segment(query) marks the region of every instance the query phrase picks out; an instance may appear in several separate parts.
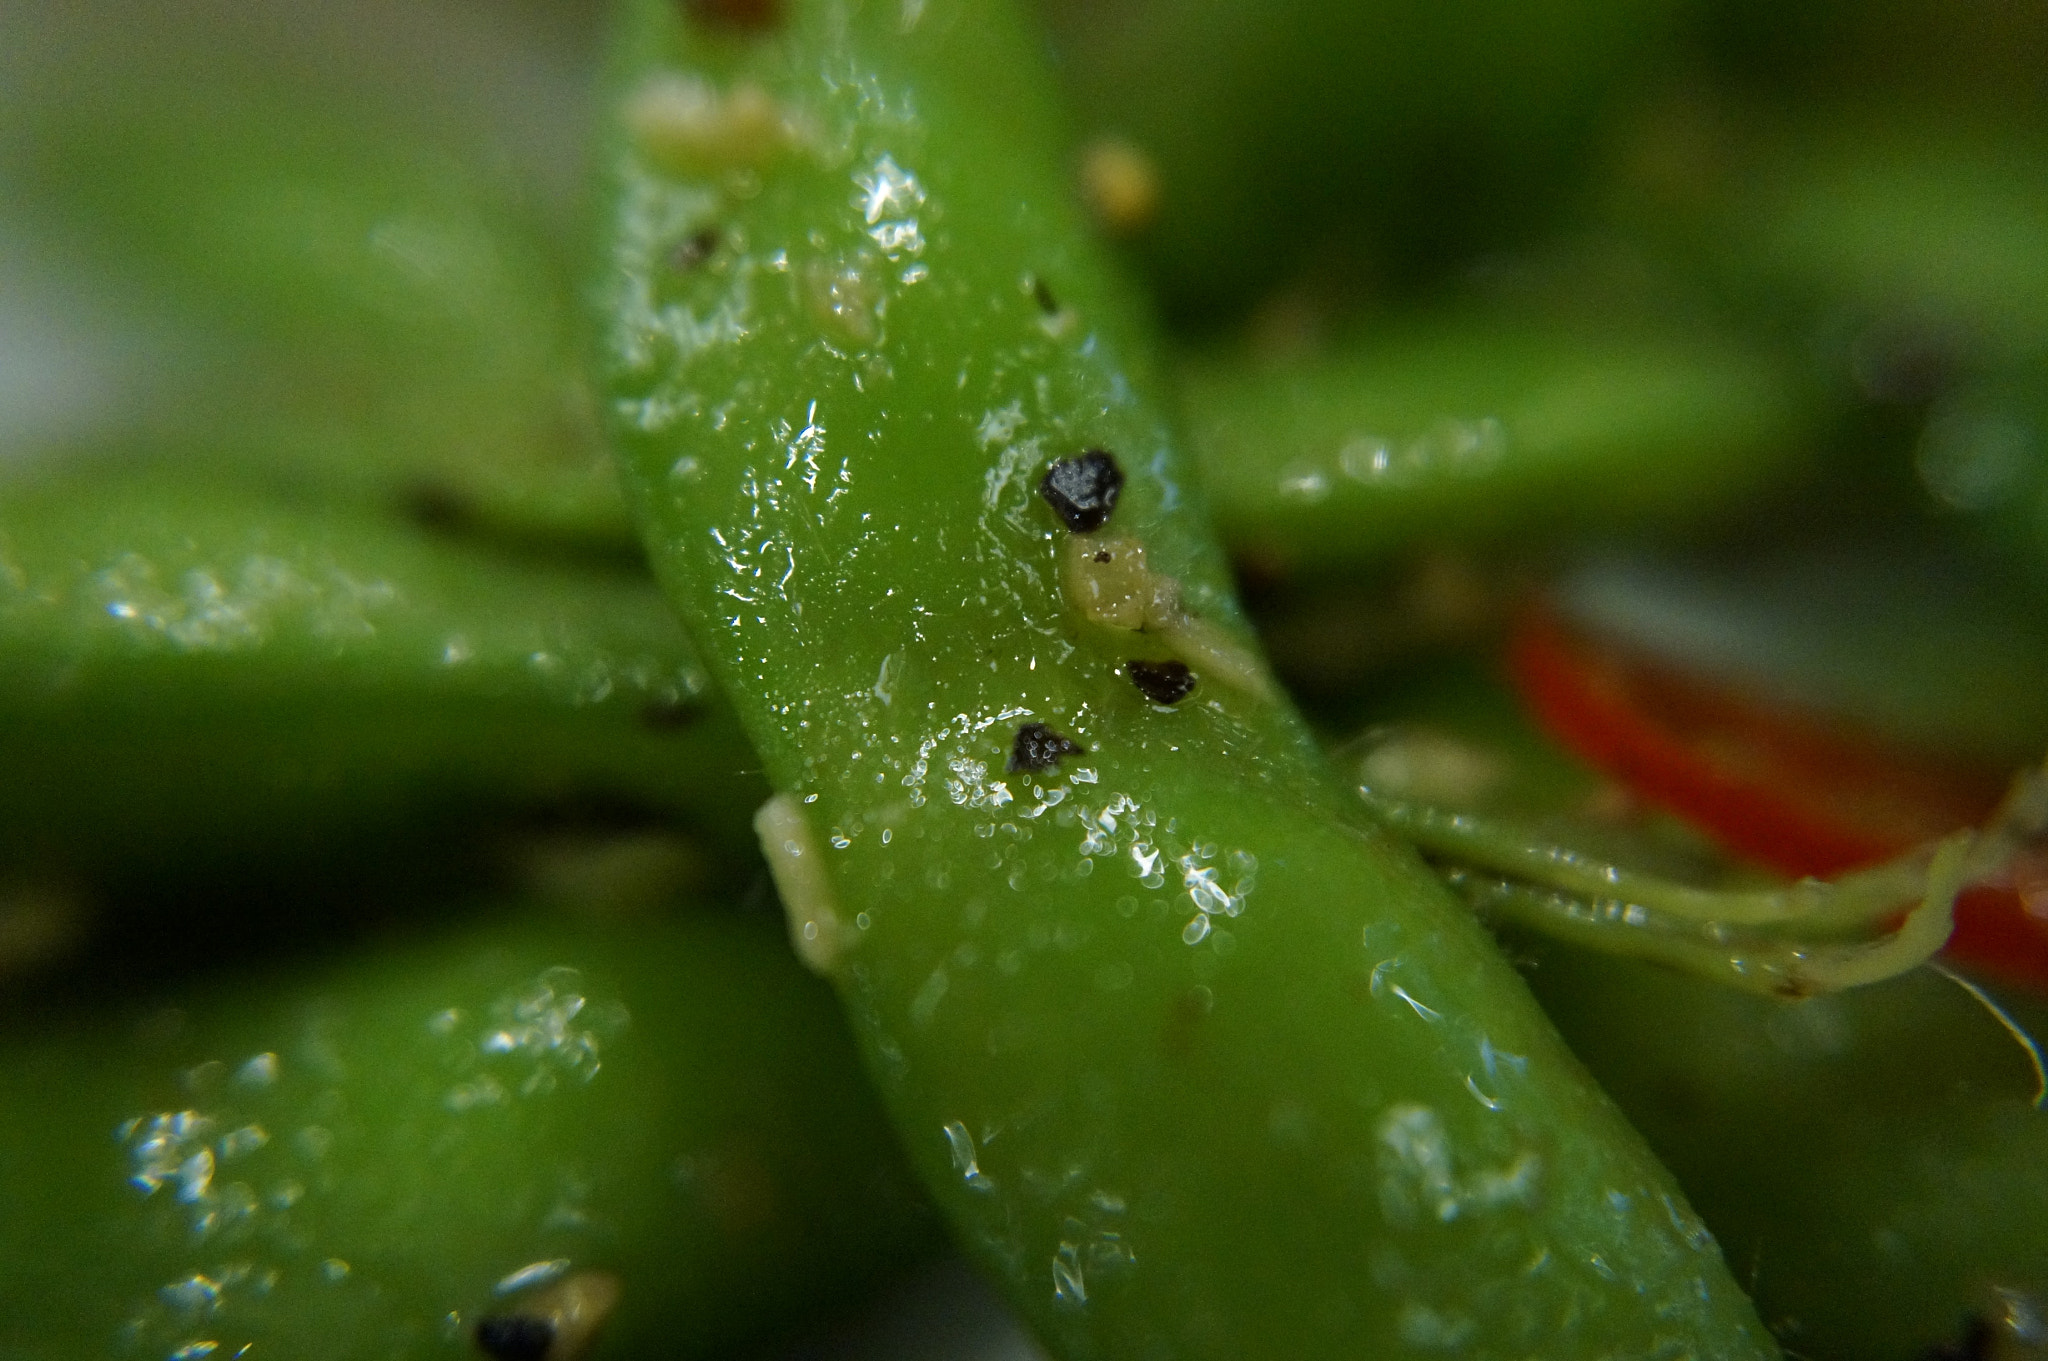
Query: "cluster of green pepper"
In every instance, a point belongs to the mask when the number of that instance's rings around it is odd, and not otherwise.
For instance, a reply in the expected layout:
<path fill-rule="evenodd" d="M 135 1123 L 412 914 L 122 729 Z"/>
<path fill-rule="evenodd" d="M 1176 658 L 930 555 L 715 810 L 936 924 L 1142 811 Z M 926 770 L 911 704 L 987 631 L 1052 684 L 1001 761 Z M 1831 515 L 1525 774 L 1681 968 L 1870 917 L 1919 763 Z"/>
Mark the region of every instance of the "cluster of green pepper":
<path fill-rule="evenodd" d="M 0 1357 L 704 1355 L 856 1292 L 932 1249 L 938 1218 L 1057 1357 L 2015 1355 L 2048 1344 L 2048 1185 L 2028 992 L 1923 969 L 1969 879 L 2024 885 L 2047 816 L 2031 783 L 1968 833 L 1826 889 L 1763 880 L 1752 848 L 1671 823 L 1532 727 L 1485 658 L 1532 595 L 1623 644 L 1943 752 L 2018 769 L 2043 749 L 2039 385 L 2048 225 L 2025 172 L 2042 129 L 1999 99 L 2041 77 L 1985 24 L 1930 55 L 1906 42 L 1920 9 L 1816 11 L 1811 33 L 1741 10 L 1591 1 L 1453 17 L 1395 4 L 1049 6 L 1033 20 L 987 0 L 630 0 L 594 96 L 600 206 L 588 242 L 471 147 L 266 72 L 101 54 L 11 118 L 0 179 L 37 228 L 207 341 L 151 419 L 0 482 L 0 1002 L 11 1115 L 0 1143 Z M 1824 598 L 1782 543 L 1910 548 L 1981 592 L 1884 592 L 1873 627 Z M 1743 605 L 1788 600 L 1789 626 L 1710 628 L 1717 561 L 1749 563 Z M 1174 328 L 1163 360 L 1127 268 Z M 597 261 L 579 340 L 578 251 Z"/>

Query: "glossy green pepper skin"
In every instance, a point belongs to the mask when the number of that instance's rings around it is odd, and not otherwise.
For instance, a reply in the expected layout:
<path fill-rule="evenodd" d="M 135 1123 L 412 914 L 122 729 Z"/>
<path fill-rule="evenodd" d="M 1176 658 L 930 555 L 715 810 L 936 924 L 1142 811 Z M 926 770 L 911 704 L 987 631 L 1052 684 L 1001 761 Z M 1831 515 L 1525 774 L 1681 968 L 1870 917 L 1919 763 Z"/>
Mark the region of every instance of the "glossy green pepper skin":
<path fill-rule="evenodd" d="M 607 798 L 686 823 L 725 844 L 743 842 L 746 793 L 755 762 L 660 595 L 642 578 L 556 562 L 508 558 L 345 503 L 322 505 L 224 478 L 199 477 L 166 461 L 155 466 L 99 466 L 0 490 L 0 738 L 10 767 L 0 797 L 8 838 L 0 863 L 92 878 L 123 867 L 220 867 L 469 806 L 508 810 Z"/>
<path fill-rule="evenodd" d="M 1789 1006 L 1728 990 L 1635 961 L 1608 958 L 1517 937 L 1534 964 L 1532 986 L 1574 1047 L 1678 1176 L 1785 1345 L 1819 1361 L 1922 1355 L 1960 1335 L 1972 1313 L 2002 1325 L 2007 1309 L 2037 1315 L 2048 1296 L 2048 1242 L 2039 1209 L 2048 1199 L 2048 1114 L 2039 1109 L 2026 1053 L 1988 1012 L 1953 982 L 1925 969 L 1899 979 Z M 2018 1012 L 2038 1035 L 2043 1010 L 2036 1004 Z"/>
<path fill-rule="evenodd" d="M 211 971 L 154 996 L 10 1009 L 0 1060 L 9 1116 L 0 1129 L 0 1258 L 9 1265 L 0 1352 L 14 1361 L 282 1355 L 325 1361 L 471 1356 L 478 1322 L 544 1308 L 548 1291 L 595 1272 L 617 1284 L 617 1301 L 590 1351 L 560 1345 L 548 1358 L 710 1355 L 861 1288 L 932 1246 L 935 1224 L 889 1139 L 828 993 L 792 963 L 772 920 L 710 911 L 608 926 L 497 902 L 426 935 L 354 943 L 328 961 Z"/>
<path fill-rule="evenodd" d="M 1586 1078 L 1483 934 L 1405 849 L 1359 828 L 1297 719 L 1265 686 L 1156 406 L 1127 301 L 1084 241 L 1063 194 L 1058 131 L 1026 34 L 1001 5 L 821 3 L 792 4 L 769 31 L 695 23 L 667 4 L 630 5 L 613 104 L 609 254 L 597 292 L 608 412 L 657 572 L 700 640 L 780 791 L 762 825 L 801 947 L 837 981 L 901 1134 L 962 1239 L 1060 1354 L 1070 1357 L 1394 1356 L 1458 1347 L 1475 1356 L 1770 1355 L 1771 1345 L 1674 1186 Z M 1050 464 L 1092 448 L 1112 451 L 1128 477 L 1104 533 L 1142 540 L 1149 572 L 1178 579 L 1178 623 L 1139 634 L 1088 621 L 1063 596 L 1062 554 L 1085 575 L 1100 539 L 1074 543 L 1037 491 Z M 1127 666 L 1177 649 L 1195 670 L 1195 694 L 1172 707 L 1141 695 Z M 1023 740 L 1030 722 L 1067 741 L 1053 756 Z"/>

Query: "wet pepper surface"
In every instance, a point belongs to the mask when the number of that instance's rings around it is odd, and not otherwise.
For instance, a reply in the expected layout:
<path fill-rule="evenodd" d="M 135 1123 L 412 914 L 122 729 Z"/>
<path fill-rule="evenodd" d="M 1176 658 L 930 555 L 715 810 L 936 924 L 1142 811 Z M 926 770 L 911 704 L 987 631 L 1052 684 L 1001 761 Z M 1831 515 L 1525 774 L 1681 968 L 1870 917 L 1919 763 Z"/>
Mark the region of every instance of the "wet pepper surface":
<path fill-rule="evenodd" d="M 1159 407 L 1131 309 L 1067 207 L 1060 135 L 1031 41 L 1002 6 L 909 2 L 890 5 L 802 4 L 744 26 L 661 4 L 635 5 L 615 74 L 609 253 L 597 292 L 609 419 L 652 559 L 782 792 L 760 819 L 803 955 L 838 984 L 899 1129 L 963 1241 L 1064 1356 L 1137 1358 L 1269 1355 L 1770 1355 L 1773 1349 L 1675 1186 L 1582 1073 L 1490 942 L 1408 851 L 1362 827 L 1298 720 L 1264 681 Z M 1115 582 L 1092 580 L 1073 535 L 1116 535 Z M 1089 472 L 1099 451 L 1122 473 L 1114 499 Z M 1041 494 L 1050 469 L 1069 459 L 1076 474 Z"/>

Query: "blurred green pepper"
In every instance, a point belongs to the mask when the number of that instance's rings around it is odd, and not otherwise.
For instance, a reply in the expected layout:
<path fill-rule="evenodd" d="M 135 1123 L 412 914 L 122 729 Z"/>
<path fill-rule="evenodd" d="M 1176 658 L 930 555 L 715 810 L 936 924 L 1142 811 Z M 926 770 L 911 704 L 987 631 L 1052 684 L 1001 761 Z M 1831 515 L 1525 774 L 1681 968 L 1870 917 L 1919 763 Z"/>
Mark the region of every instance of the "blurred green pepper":
<path fill-rule="evenodd" d="M 1375 323 L 1369 333 L 1307 355 L 1281 355 L 1262 365 L 1223 355 L 1184 364 L 1177 373 L 1190 440 L 1217 510 L 1218 528 L 1234 550 L 1283 565 L 1353 566 L 1408 548 L 1507 541 L 1545 525 L 1544 552 L 1567 535 L 1615 537 L 1651 525 L 1664 534 L 1797 475 L 1817 415 L 1815 402 L 1772 355 L 1732 341 L 1638 325 L 1600 327 L 1499 310 L 1443 311 L 1402 324 Z"/>
<path fill-rule="evenodd" d="M 249 70 L 246 53 L 203 82 L 182 82 L 146 63 L 73 78 L 24 107 L 0 144 L 0 179 L 20 220 L 55 245 L 56 258 L 111 280 L 122 294 L 166 310 L 186 346 L 180 390 L 157 394 L 142 433 L 192 444 L 201 458 L 440 518 L 462 518 L 511 538 L 601 549 L 627 540 L 628 530 L 574 361 L 569 253 L 556 230 L 513 183 L 420 136 L 377 91 L 281 87 L 276 74 Z"/>
<path fill-rule="evenodd" d="M 303 501 L 163 463 L 79 468 L 56 478 L 7 486 L 0 507 L 0 723 L 10 771 L 0 790 L 9 862 L 93 877 L 117 866 L 222 865 L 373 828 L 395 828 L 435 810 L 479 803 L 500 810 L 605 798 L 683 820 L 725 845 L 743 842 L 753 760 L 660 596 L 640 577 L 493 554 L 358 507 Z"/>
<path fill-rule="evenodd" d="M 1054 0 L 1046 5 L 1059 65 L 1084 135 L 1124 143 L 1152 167 L 1158 183 L 1156 221 L 1129 223 L 1139 259 L 1169 317 L 1195 323 L 1227 317 L 1278 285 L 1402 291 L 1439 277 L 1476 253 L 1527 239 L 1555 223 L 1572 199 L 1608 108 L 1656 67 L 1683 6 L 1664 0 L 1571 0 L 1541 5 L 1496 3 L 1447 9 L 1414 0 L 1290 0 L 1285 3 Z"/>
<path fill-rule="evenodd" d="M 781 1329 L 888 1275 L 933 1246 L 933 1224 L 892 1146 L 827 993 L 792 963 L 772 922 L 711 912 L 609 927 L 501 904 L 449 905 L 470 919 L 424 936 L 348 944 L 331 960 L 204 971 L 153 996 L 92 997 L 12 1007 L 0 1056 L 9 1119 L 0 1123 L 0 1260 L 8 1265 L 0 1353 L 25 1361 L 142 1355 L 190 1360 L 276 1354 L 317 1361 L 472 1354 L 565 1361 L 601 1357 L 714 1355 L 763 1330 Z M 584 1305 L 584 1320 L 557 1318 L 567 1292 Z"/>

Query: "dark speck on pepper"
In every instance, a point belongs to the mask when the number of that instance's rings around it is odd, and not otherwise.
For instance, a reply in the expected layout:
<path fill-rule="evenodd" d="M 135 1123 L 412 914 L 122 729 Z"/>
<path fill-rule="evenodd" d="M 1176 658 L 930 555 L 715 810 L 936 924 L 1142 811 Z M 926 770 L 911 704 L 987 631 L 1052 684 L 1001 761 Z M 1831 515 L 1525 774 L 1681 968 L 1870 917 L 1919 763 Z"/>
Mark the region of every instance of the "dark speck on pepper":
<path fill-rule="evenodd" d="M 1090 449 L 1076 457 L 1057 461 L 1047 472 L 1040 485 L 1040 493 L 1070 530 L 1077 533 L 1090 533 L 1100 528 L 1111 516 L 1124 482 L 1124 476 L 1113 455 L 1101 449 Z"/>
<path fill-rule="evenodd" d="M 657 731 L 670 731 L 683 729 L 693 725 L 701 714 L 699 707 L 688 702 L 677 700 L 654 700 L 644 705 L 639 713 L 642 726 Z"/>
<path fill-rule="evenodd" d="M 716 251 L 720 243 L 720 235 L 716 228 L 707 227 L 700 230 L 684 241 L 675 246 L 670 255 L 670 265 L 676 272 L 685 273 L 694 270 L 706 262 Z"/>
<path fill-rule="evenodd" d="M 455 532 L 468 528 L 471 518 L 471 508 L 459 491 L 439 481 L 422 481 L 408 489 L 404 498 L 404 510 L 412 521 L 423 528 L 438 532 Z"/>
<path fill-rule="evenodd" d="M 555 1328 L 549 1320 L 529 1315 L 514 1314 L 487 1317 L 479 1321 L 475 1330 L 475 1339 L 478 1350 L 495 1361 L 546 1361 L 555 1339 Z"/>
<path fill-rule="evenodd" d="M 1057 315 L 1061 309 L 1056 297 L 1043 279 L 1034 275 L 1031 281 L 1031 287 L 1036 303 L 1047 316 Z"/>
<path fill-rule="evenodd" d="M 1056 766 L 1063 757 L 1082 753 L 1084 748 L 1046 725 L 1038 723 L 1028 723 L 1019 728 L 1008 764 L 1010 772 L 1045 770 Z"/>
<path fill-rule="evenodd" d="M 1130 660 L 1125 667 L 1126 674 L 1139 691 L 1148 699 L 1157 704 L 1166 705 L 1176 704 L 1192 693 L 1196 685 L 1196 677 L 1185 664 L 1174 660 L 1158 661 Z"/>

